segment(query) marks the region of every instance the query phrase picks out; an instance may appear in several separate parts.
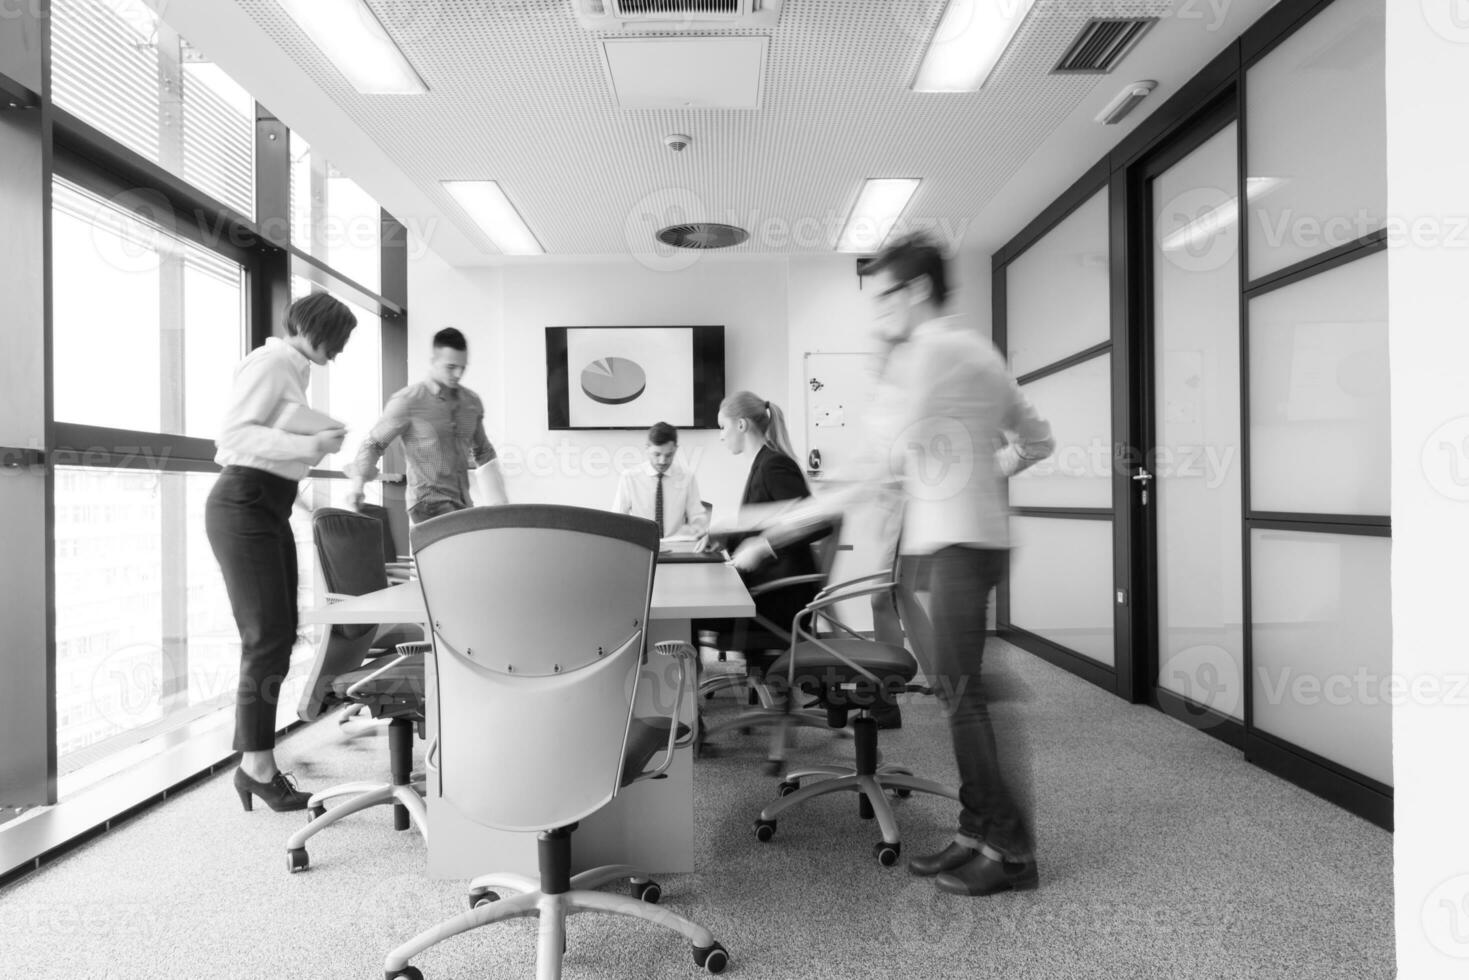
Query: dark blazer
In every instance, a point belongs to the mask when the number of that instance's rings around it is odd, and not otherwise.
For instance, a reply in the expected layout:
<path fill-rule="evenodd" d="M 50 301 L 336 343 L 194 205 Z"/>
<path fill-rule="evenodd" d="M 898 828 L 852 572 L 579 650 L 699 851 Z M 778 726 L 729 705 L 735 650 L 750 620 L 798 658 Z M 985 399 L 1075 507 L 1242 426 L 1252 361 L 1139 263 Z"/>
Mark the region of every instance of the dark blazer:
<path fill-rule="evenodd" d="M 803 498 L 811 495 L 804 476 L 797 462 L 766 446 L 762 446 L 752 463 L 742 497 L 742 505 Z M 751 572 L 743 574 L 748 587 L 786 577 L 810 574 L 820 571 L 810 544 L 826 533 L 822 531 L 778 550 L 775 556 Z M 756 598 L 756 612 L 784 630 L 789 630 L 793 617 L 814 598 L 820 587 L 817 582 L 807 585 L 784 588 Z M 731 537 L 727 545 L 731 554 L 745 536 Z M 746 648 L 742 642 L 737 648 Z"/>

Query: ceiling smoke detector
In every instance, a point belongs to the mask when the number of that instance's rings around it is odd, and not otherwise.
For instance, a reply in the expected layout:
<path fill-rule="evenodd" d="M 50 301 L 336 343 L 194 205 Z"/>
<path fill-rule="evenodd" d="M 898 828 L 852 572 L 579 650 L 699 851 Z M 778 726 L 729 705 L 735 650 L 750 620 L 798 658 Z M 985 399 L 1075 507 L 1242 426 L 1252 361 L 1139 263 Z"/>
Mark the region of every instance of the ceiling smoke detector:
<path fill-rule="evenodd" d="M 741 244 L 749 238 L 748 230 L 731 225 L 711 222 L 692 222 L 665 227 L 656 233 L 656 238 L 664 244 L 679 248 L 702 250 L 725 248 Z"/>
<path fill-rule="evenodd" d="M 686 148 L 691 144 L 692 140 L 690 136 L 682 134 L 668 134 L 662 140 L 667 147 L 675 152 L 680 152 Z"/>

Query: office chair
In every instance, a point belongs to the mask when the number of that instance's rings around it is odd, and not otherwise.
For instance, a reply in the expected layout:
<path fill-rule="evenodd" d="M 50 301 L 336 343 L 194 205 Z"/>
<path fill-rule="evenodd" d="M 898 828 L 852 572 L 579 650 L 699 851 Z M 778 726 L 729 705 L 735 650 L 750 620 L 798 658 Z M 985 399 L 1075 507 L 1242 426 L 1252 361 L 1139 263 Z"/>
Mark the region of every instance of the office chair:
<path fill-rule="evenodd" d="M 845 600 L 887 593 L 894 594 L 906 637 L 918 650 L 931 634 L 926 616 L 912 592 L 912 582 L 898 580 L 897 569 L 847 581 L 823 591 L 805 610 L 811 619 L 802 621 L 790 650 L 772 665 L 771 672 L 784 672 L 790 691 L 802 690 L 815 695 L 824 706 L 834 727 L 845 723 L 850 712 L 858 713 L 852 723 L 856 763 L 852 767 L 812 766 L 789 772 L 777 788 L 781 798 L 763 809 L 755 823 L 756 838 L 763 843 L 773 839 L 780 814 L 811 799 L 834 792 L 853 791 L 859 793 L 859 817 L 877 820 L 883 837 L 873 846 L 873 854 L 884 867 L 897 863 L 901 849 L 900 832 L 886 791 L 905 798 L 916 791 L 958 800 L 958 790 L 915 775 L 905 767 L 879 763 L 877 726 L 872 710 L 896 703 L 896 695 L 909 691 L 929 693 L 928 688 L 910 683 L 917 672 L 917 661 L 902 645 L 866 639 L 835 618 L 831 608 Z M 816 620 L 826 620 L 839 634 L 822 638 L 815 631 Z M 804 786 L 803 780 L 825 776 Z"/>
<path fill-rule="evenodd" d="M 415 577 L 411 557 L 402 553 L 395 543 L 388 511 L 384 506 L 364 502 L 357 508 L 357 513 L 376 519 L 381 527 L 383 560 L 388 585 L 405 583 Z M 338 716 L 337 721 L 343 733 L 349 736 L 385 733 L 388 727 L 372 719 L 367 704 L 349 703 Z M 374 656 L 393 650 L 399 643 L 421 641 L 423 632 L 416 627 L 399 627 L 396 635 L 391 632 L 383 636 L 368 656 Z"/>
<path fill-rule="evenodd" d="M 410 580 L 414 576 L 412 558 L 402 549 L 398 547 L 394 539 L 389 514 L 386 508 L 380 505 L 369 503 L 362 503 L 357 512 L 377 519 L 381 526 L 383 537 L 383 559 L 389 583 L 393 584 Z"/>
<path fill-rule="evenodd" d="M 422 800 L 422 777 L 411 772 L 413 736 L 424 720 L 424 660 L 428 647 L 421 628 L 410 626 L 380 628 L 372 624 L 330 626 L 312 664 L 297 712 L 303 721 L 312 721 L 341 704 L 360 705 L 374 718 L 388 721 L 390 779 L 388 783 L 351 782 L 313 794 L 307 804 L 308 823 L 287 841 L 288 869 L 294 873 L 310 866 L 305 841 L 348 815 L 379 804 L 393 804 L 395 829 L 407 830 L 412 822 L 426 836 L 426 809 Z M 336 508 L 317 508 L 312 517 L 313 535 L 330 599 L 363 594 L 387 587 L 379 524 L 375 518 Z M 417 633 L 417 639 L 399 642 L 387 653 L 380 651 L 383 640 Z M 326 802 L 344 796 L 349 798 L 327 809 Z"/>
<path fill-rule="evenodd" d="M 772 736 L 769 760 L 773 766 L 781 761 L 788 729 L 792 726 L 830 728 L 825 710 L 794 709 L 772 691 L 768 681 L 771 666 L 782 651 L 789 650 L 792 641 L 791 624 L 777 624 L 757 612 L 751 619 L 720 623 L 709 642 L 722 652 L 739 651 L 745 654 L 745 673 L 719 673 L 701 682 L 699 692 L 701 705 L 720 691 L 729 688 L 748 689 L 753 707 L 728 718 L 701 724 L 695 750 L 702 750 L 709 739 L 731 729 L 745 731 L 755 726 L 779 725 L 781 729 Z M 812 543 L 820 571 L 812 574 L 787 577 L 756 585 L 748 590 L 752 598 L 800 586 L 827 583 L 839 546 L 841 520 L 830 523 L 826 535 Z M 786 698 L 795 693 L 787 690 Z"/>
<path fill-rule="evenodd" d="M 653 906 L 658 890 L 636 867 L 606 866 L 571 875 L 571 837 L 577 823 L 608 804 L 624 785 L 664 774 L 688 731 L 675 722 L 695 650 L 685 642 L 658 643 L 657 654 L 678 658 L 678 693 L 668 717 L 646 718 L 635 715 L 659 536 L 654 522 L 626 515 L 555 505 L 507 505 L 469 509 L 424 521 L 411 532 L 434 648 L 438 727 L 426 758 L 441 801 L 471 821 L 504 831 L 538 832 L 540 881 L 507 872 L 482 875 L 471 881 L 470 911 L 441 922 L 393 950 L 385 960 L 385 977 L 422 980 L 408 960 L 449 937 L 505 919 L 537 915 L 540 919 L 537 977 L 560 977 L 567 915 L 583 910 L 634 917 L 680 933 L 692 943 L 695 962 L 713 974 L 723 970 L 729 955 L 706 928 Z M 633 879 L 639 898 L 590 890 L 619 879 Z"/>

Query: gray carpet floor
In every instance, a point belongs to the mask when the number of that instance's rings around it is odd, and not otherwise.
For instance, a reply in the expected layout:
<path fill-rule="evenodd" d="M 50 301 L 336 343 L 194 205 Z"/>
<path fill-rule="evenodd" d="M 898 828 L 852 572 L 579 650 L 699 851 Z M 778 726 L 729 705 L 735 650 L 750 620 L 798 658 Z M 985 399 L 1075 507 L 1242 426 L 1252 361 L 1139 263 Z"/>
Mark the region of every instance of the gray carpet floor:
<path fill-rule="evenodd" d="M 774 841 L 757 843 L 751 821 L 773 795 L 775 780 L 762 774 L 763 738 L 733 736 L 695 766 L 698 873 L 662 877 L 663 904 L 708 926 L 731 952 L 729 975 L 742 977 L 1189 978 L 1388 978 L 1394 974 L 1391 835 L 1242 761 L 1239 753 L 1153 709 L 1128 704 L 1001 642 L 992 641 L 987 663 L 1009 678 L 1001 711 L 1025 718 L 1027 736 L 1011 755 L 1027 759 L 1033 781 L 1041 889 L 978 899 L 949 897 L 899 867 L 881 868 L 870 853 L 879 831 L 859 818 L 852 794 L 825 796 L 783 816 Z M 226 771 L 0 890 L 0 960 L 9 976 L 28 978 L 381 978 L 384 953 L 428 925 L 464 909 L 464 883 L 427 879 L 418 835 L 394 832 L 386 809 L 358 814 L 312 840 L 310 871 L 288 875 L 282 850 L 302 815 L 240 810 Z M 566 977 L 690 977 L 700 975 L 682 938 L 630 920 L 584 913 L 569 923 Z M 535 923 L 517 919 L 453 939 L 414 960 L 429 979 L 534 976 Z M 308 789 L 378 776 L 385 764 L 385 738 L 345 739 L 330 720 L 291 734 L 278 753 Z M 931 698 L 908 702 L 903 729 L 882 733 L 883 759 L 949 783 L 955 774 L 944 718 Z M 907 856 L 941 847 L 953 830 L 954 803 L 916 796 L 896 804 Z M 846 761 L 852 743 L 813 729 L 800 734 L 792 761 Z"/>

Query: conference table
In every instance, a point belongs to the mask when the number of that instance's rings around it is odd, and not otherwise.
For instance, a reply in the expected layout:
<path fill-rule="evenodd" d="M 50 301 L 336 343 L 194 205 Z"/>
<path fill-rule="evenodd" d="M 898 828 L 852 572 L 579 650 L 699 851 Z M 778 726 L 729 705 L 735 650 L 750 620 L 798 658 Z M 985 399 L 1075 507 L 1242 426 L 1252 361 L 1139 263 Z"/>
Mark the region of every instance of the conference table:
<path fill-rule="evenodd" d="M 692 752 L 686 747 L 678 752 L 665 778 L 640 781 L 622 789 L 611 804 L 581 822 L 574 836 L 574 871 L 605 864 L 630 864 L 654 873 L 694 872 Z M 655 572 L 649 624 L 647 676 L 639 691 L 639 713 L 667 713 L 677 687 L 677 662 L 650 652 L 655 643 L 667 640 L 691 641 L 691 620 L 753 616 L 754 604 L 736 570 L 723 562 L 659 564 Z M 428 870 L 431 878 L 462 879 L 493 870 L 537 875 L 536 834 L 500 831 L 469 821 L 440 799 L 434 772 L 428 773 L 426 800 L 428 811 Z M 302 611 L 302 624 L 370 624 L 426 622 L 420 584 L 409 582 Z M 684 724 L 697 725 L 696 680 L 691 671 L 677 712 Z M 435 671 L 425 672 L 428 730 L 436 731 Z"/>

